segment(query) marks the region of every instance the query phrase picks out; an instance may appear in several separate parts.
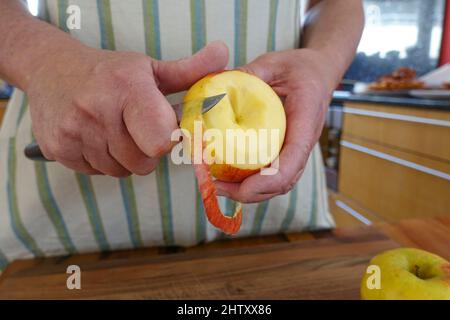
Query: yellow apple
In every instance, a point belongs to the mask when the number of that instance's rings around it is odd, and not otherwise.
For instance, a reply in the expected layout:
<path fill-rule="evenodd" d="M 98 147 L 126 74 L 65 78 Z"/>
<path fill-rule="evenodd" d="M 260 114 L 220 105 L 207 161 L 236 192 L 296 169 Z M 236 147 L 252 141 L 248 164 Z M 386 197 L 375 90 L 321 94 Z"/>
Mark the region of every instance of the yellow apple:
<path fill-rule="evenodd" d="M 186 94 L 184 101 L 193 101 L 207 97 L 225 93 L 226 95 L 214 108 L 204 114 L 202 118 L 205 131 L 212 129 L 219 130 L 224 138 L 221 150 L 217 150 L 214 146 L 207 146 L 214 155 L 215 160 L 210 167 L 212 175 L 219 180 L 230 182 L 239 182 L 273 162 L 280 152 L 284 139 L 286 127 L 286 118 L 283 106 L 280 99 L 270 86 L 257 77 L 240 71 L 225 71 L 219 73 L 208 75 L 193 85 Z M 193 106 L 186 104 L 182 117 L 181 127 L 192 131 L 192 127 L 187 123 L 192 123 L 193 117 L 196 113 L 192 112 Z M 250 143 L 248 138 L 254 132 L 257 136 L 257 143 Z M 265 129 L 266 136 L 258 135 L 264 131 L 260 129 Z M 241 138 L 244 144 L 236 143 Z"/>
<path fill-rule="evenodd" d="M 361 295 L 362 299 L 371 300 L 422 300 L 426 299 L 437 300 L 450 300 L 450 263 L 444 259 L 434 254 L 419 249 L 409 248 L 400 248 L 385 252 L 373 258 L 370 263 L 371 266 L 378 266 L 380 274 L 380 289 L 374 288 L 370 289 L 368 284 L 375 275 L 375 273 L 365 273 L 361 283 Z"/>
<path fill-rule="evenodd" d="M 224 215 L 221 211 L 217 199 L 216 189 L 211 176 L 221 181 L 234 182 L 240 182 L 248 176 L 256 173 L 273 162 L 277 157 L 284 141 L 286 126 L 286 118 L 283 106 L 280 99 L 270 86 L 257 77 L 240 71 L 225 71 L 219 73 L 211 74 L 198 81 L 188 91 L 184 99 L 183 115 L 180 126 L 189 134 L 184 133 L 185 137 L 184 141 L 195 140 L 187 143 L 194 161 L 194 167 L 206 214 L 209 222 L 227 234 L 234 234 L 238 232 L 242 219 L 242 211 L 241 206 L 238 202 L 233 216 Z M 198 101 L 207 97 L 223 94 L 227 94 L 218 104 L 204 114 L 201 113 L 201 105 Z M 194 141 L 199 139 L 204 142 L 200 151 L 200 161 L 195 160 L 197 152 Z M 195 129 L 198 121 L 204 133 L 198 134 Z M 205 162 L 203 151 L 210 155 L 210 163 Z M 210 140 L 205 136 L 211 132 Z"/>

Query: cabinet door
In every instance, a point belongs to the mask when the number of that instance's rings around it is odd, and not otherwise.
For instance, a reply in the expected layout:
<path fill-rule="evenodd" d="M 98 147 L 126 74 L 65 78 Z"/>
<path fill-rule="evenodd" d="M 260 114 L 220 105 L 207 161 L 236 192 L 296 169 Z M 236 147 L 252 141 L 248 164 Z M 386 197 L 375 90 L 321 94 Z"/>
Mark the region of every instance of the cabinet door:
<path fill-rule="evenodd" d="M 450 120 L 449 113 L 426 111 L 419 109 L 401 108 L 351 104 L 350 113 L 347 107 L 344 119 L 343 135 L 341 142 L 339 177 L 339 193 L 357 203 L 362 207 L 385 220 L 391 221 L 405 218 L 450 215 Z"/>

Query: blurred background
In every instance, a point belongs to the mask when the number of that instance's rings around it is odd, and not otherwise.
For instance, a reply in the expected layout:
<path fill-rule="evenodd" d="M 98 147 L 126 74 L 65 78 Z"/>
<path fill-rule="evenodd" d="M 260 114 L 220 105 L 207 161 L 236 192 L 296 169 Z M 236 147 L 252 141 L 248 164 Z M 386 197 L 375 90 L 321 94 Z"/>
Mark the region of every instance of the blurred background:
<path fill-rule="evenodd" d="M 364 0 L 365 18 L 365 29 L 355 57 L 334 97 L 329 110 L 325 127 L 320 141 L 327 175 L 327 182 L 330 192 L 330 206 L 339 226 L 370 224 L 380 221 L 394 221 L 407 218 L 446 215 L 450 214 L 450 97 L 448 84 L 450 80 L 450 68 L 446 63 L 450 62 L 450 2 L 443 0 Z M 392 73 L 400 67 L 407 67 L 416 75 L 409 79 L 392 77 Z M 377 84 L 377 90 L 371 90 L 370 82 Z M 388 82 L 379 78 L 388 74 Z"/>
<path fill-rule="evenodd" d="M 439 61 L 445 13 L 445 0 L 364 0 L 366 23 L 363 36 L 359 45 L 357 54 L 344 79 L 369 82 L 375 80 L 382 75 L 387 74 L 401 66 L 407 66 L 415 69 L 420 76 L 436 68 Z"/>

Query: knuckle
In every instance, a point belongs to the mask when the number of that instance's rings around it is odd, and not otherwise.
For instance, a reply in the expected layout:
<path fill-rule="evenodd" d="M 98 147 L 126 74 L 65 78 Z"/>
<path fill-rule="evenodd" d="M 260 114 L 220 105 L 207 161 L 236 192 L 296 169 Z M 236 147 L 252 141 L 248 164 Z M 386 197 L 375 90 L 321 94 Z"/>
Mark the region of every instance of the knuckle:
<path fill-rule="evenodd" d="M 40 148 L 42 153 L 46 159 L 51 160 L 56 160 L 55 154 L 53 153 L 52 152 L 49 147 L 48 144 L 40 144 Z"/>
<path fill-rule="evenodd" d="M 57 127 L 58 136 L 65 138 L 74 139 L 78 137 L 79 135 L 79 130 L 76 121 L 73 120 L 73 118 L 67 118 L 67 119 L 60 122 Z"/>
<path fill-rule="evenodd" d="M 172 142 L 158 139 L 156 139 L 151 143 L 149 144 L 148 149 L 146 153 L 150 158 L 156 158 L 160 157 L 170 151 L 171 147 L 171 143 Z"/>
<path fill-rule="evenodd" d="M 131 174 L 132 173 L 127 170 L 124 170 L 119 169 L 109 172 L 104 172 L 108 175 L 113 176 L 111 177 L 121 178 L 130 176 Z"/>
<path fill-rule="evenodd" d="M 137 167 L 132 169 L 131 171 L 132 173 L 137 175 L 144 176 L 149 174 L 155 170 L 156 166 L 156 164 L 152 164 L 151 166 L 141 167 Z"/>
<path fill-rule="evenodd" d="M 122 177 L 126 177 L 131 175 L 131 172 L 125 169 L 115 165 L 111 165 L 106 164 L 102 161 L 96 157 L 85 157 L 85 158 L 92 168 L 102 173 L 110 176 L 119 178 Z"/>
<path fill-rule="evenodd" d="M 292 190 L 296 183 L 296 181 L 292 181 L 288 183 L 284 183 L 284 184 L 280 186 L 280 193 L 282 194 L 286 194 Z"/>
<path fill-rule="evenodd" d="M 235 200 L 240 202 L 243 203 L 248 204 L 256 202 L 251 198 L 247 196 L 243 196 L 239 199 L 235 199 Z"/>
<path fill-rule="evenodd" d="M 122 66 L 120 67 L 114 68 L 111 72 L 112 79 L 114 82 L 116 86 L 125 88 L 130 86 L 130 70 L 127 68 Z"/>
<path fill-rule="evenodd" d="M 245 189 L 243 190 L 241 190 L 240 194 L 239 194 L 235 197 L 233 197 L 234 200 L 239 202 L 248 204 L 249 203 L 253 203 L 255 202 L 253 193 L 249 192 Z"/>
<path fill-rule="evenodd" d="M 82 113 L 83 115 L 93 119 L 96 118 L 96 112 L 94 106 L 93 106 L 90 98 L 83 95 L 76 95 L 72 100 L 72 104 L 78 112 Z"/>
<path fill-rule="evenodd" d="M 44 155 L 47 157 L 47 155 L 51 157 L 49 158 L 59 159 L 63 157 L 65 152 L 64 151 L 64 146 L 60 143 L 56 141 L 49 141 L 43 147 L 45 151 Z"/>

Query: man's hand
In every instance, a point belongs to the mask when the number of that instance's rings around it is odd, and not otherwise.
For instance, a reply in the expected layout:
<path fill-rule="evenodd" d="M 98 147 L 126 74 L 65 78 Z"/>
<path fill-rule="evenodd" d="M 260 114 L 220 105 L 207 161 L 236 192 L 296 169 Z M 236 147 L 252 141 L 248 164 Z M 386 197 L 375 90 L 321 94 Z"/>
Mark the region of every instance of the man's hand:
<path fill-rule="evenodd" d="M 187 89 L 196 81 L 209 73 L 222 70 L 228 62 L 228 51 L 225 45 L 219 42 L 215 42 L 206 47 L 195 55 L 189 58 L 171 62 L 158 61 L 142 54 L 129 52 L 115 52 L 88 48 L 80 45 L 74 52 L 54 55 L 45 60 L 30 78 L 26 91 L 29 97 L 34 134 L 46 158 L 57 161 L 69 168 L 88 174 L 105 174 L 113 176 L 126 176 L 132 173 L 143 175 L 150 173 L 158 163 L 158 158 L 169 151 L 173 144 L 170 139 L 172 131 L 177 128 L 176 115 L 164 95 Z"/>
<path fill-rule="evenodd" d="M 361 0 L 311 0 L 309 4 L 309 9 L 302 36 L 302 49 L 290 50 L 282 52 L 265 54 L 241 69 L 258 76 L 268 83 L 283 98 L 287 119 L 287 129 L 284 145 L 279 156 L 279 172 L 272 176 L 252 175 L 239 184 L 216 182 L 218 193 L 242 202 L 256 202 L 265 200 L 277 195 L 286 193 L 293 187 L 302 174 L 311 151 L 319 137 L 323 126 L 326 112 L 332 93 L 352 60 L 363 29 L 364 14 Z"/>
<path fill-rule="evenodd" d="M 269 53 L 261 56 L 251 63 L 239 69 L 243 71 L 256 75 L 269 84 L 279 96 L 283 98 L 287 121 L 287 130 L 284 144 L 279 157 L 279 170 L 277 174 L 265 176 L 258 173 L 247 178 L 241 183 L 235 183 L 215 182 L 220 195 L 227 196 L 242 202 L 256 202 L 265 200 L 277 195 L 286 193 L 292 188 L 300 177 L 304 169 L 310 153 L 321 133 L 328 105 L 334 88 L 336 84 L 331 76 L 332 72 L 330 62 L 332 58 L 325 56 L 318 51 L 310 49 L 299 49 L 273 53 Z"/>

